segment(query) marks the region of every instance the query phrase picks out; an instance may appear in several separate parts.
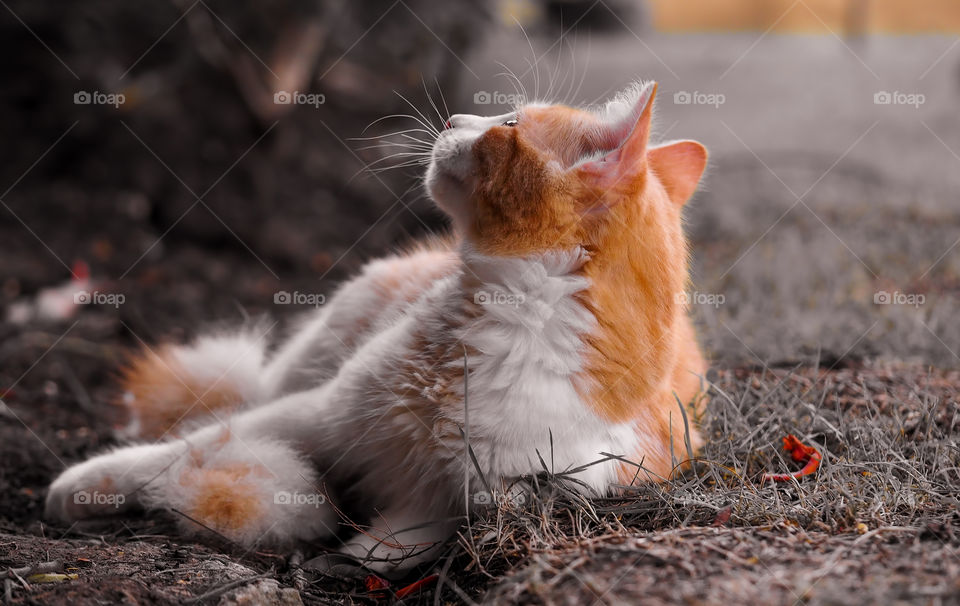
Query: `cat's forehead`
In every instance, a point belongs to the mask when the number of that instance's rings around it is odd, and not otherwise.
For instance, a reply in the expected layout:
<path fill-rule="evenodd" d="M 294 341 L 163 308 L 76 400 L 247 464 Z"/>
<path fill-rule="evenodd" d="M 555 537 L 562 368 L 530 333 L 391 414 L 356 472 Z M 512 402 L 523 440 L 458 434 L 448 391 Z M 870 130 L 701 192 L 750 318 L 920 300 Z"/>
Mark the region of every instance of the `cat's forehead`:
<path fill-rule="evenodd" d="M 587 110 L 561 105 L 531 104 L 520 109 L 518 125 L 524 138 L 530 141 L 541 151 L 555 155 L 565 164 L 573 163 L 586 151 L 593 148 L 597 145 L 602 122 L 596 114 Z"/>
<path fill-rule="evenodd" d="M 587 110 L 561 105 L 531 104 L 522 108 L 519 112 L 524 126 L 530 129 L 563 133 L 571 133 L 595 129 L 599 124 L 599 120 L 595 114 Z"/>

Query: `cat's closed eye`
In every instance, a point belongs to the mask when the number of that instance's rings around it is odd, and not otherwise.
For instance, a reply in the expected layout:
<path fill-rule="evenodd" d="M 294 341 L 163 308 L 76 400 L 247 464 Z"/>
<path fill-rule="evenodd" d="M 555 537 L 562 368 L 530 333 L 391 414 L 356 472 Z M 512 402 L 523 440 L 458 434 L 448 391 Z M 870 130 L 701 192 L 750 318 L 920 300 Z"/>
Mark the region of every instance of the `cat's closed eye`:
<path fill-rule="evenodd" d="M 504 122 L 503 121 L 503 126 L 513 127 L 517 125 L 519 120 L 515 119 L 509 119 Z"/>

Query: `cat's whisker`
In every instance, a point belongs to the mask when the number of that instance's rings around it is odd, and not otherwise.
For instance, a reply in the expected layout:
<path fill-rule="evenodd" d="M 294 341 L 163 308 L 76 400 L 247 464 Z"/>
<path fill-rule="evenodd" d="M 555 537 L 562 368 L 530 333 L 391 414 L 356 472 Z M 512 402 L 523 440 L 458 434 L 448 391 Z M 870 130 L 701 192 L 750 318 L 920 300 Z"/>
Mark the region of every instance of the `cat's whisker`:
<path fill-rule="evenodd" d="M 525 29 L 518 19 L 515 18 L 516 23 L 520 28 L 526 40 L 534 62 L 527 60 L 530 70 L 534 70 L 535 91 L 534 92 L 536 99 L 540 99 L 540 81 L 539 62 L 531 40 Z"/>
<path fill-rule="evenodd" d="M 424 163 L 421 161 L 411 160 L 403 163 L 393 164 L 389 166 L 383 167 L 371 167 L 367 170 L 378 171 L 383 171 L 414 166 L 422 166 Z"/>
<path fill-rule="evenodd" d="M 577 64 L 575 46 L 577 33 L 575 31 L 575 39 L 573 43 L 565 39 L 563 46 L 567 51 L 569 56 L 567 65 L 563 72 L 563 76 L 557 90 L 558 94 L 562 87 L 563 93 L 559 95 L 560 101 L 568 105 L 573 105 L 573 100 L 571 97 L 571 93 L 576 82 L 576 72 Z M 563 64 L 561 51 L 558 55 L 558 67 Z"/>
<path fill-rule="evenodd" d="M 374 160 L 371 164 L 375 164 L 383 162 L 391 159 L 397 157 L 429 157 L 429 153 L 422 151 L 399 151 L 392 154 Z"/>
<path fill-rule="evenodd" d="M 502 76 L 507 78 L 514 90 L 516 100 L 514 109 L 517 110 L 523 105 L 527 98 L 526 90 L 522 82 L 512 69 L 505 64 L 498 61 L 497 64 L 505 70 L 495 75 Z"/>
<path fill-rule="evenodd" d="M 410 168 L 417 165 L 408 164 L 404 164 L 406 165 L 401 165 L 388 167 L 374 168 L 367 170 L 372 175 L 378 175 L 385 172 L 389 170 L 396 170 L 406 168 Z"/>
<path fill-rule="evenodd" d="M 588 35 L 585 64 L 582 70 L 581 76 L 576 89 L 570 101 L 575 101 L 582 89 L 588 70 L 592 48 L 592 37 Z"/>
<path fill-rule="evenodd" d="M 380 139 L 392 136 L 415 132 L 419 132 L 429 134 L 433 134 L 422 128 L 412 128 L 408 129 L 367 137 L 351 137 L 347 140 L 356 141 L 360 141 Z"/>
<path fill-rule="evenodd" d="M 445 124 L 449 117 L 449 113 L 447 116 L 442 115 L 431 94 L 427 87 L 426 83 L 422 76 L 421 77 L 422 83 L 425 93 L 430 104 L 436 113 L 439 119 L 441 124 Z"/>
<path fill-rule="evenodd" d="M 409 140 L 387 140 L 372 142 L 359 149 L 372 149 L 376 148 L 385 149 L 410 149 L 428 152 L 433 149 L 433 143 L 422 141 L 410 138 Z"/>
<path fill-rule="evenodd" d="M 419 115 L 422 120 L 417 120 L 426 128 L 431 129 L 431 130 L 435 136 L 439 136 L 440 132 L 438 128 L 434 126 L 426 116 L 421 112 L 419 108 L 408 99 L 401 93 L 397 91 L 393 92 L 400 97 L 404 101 Z"/>
<path fill-rule="evenodd" d="M 446 118 L 443 118 L 445 124 L 451 114 L 450 112 L 441 87 L 439 84 L 438 79 L 435 77 L 434 79 L 436 87 L 441 99 L 442 105 L 443 105 Z"/>
<path fill-rule="evenodd" d="M 363 167 L 360 172 L 371 169 L 385 163 L 398 158 L 406 158 L 400 162 L 391 163 L 387 166 L 382 168 L 390 169 L 391 168 L 398 168 L 402 165 L 415 160 L 419 163 L 426 160 L 422 154 L 414 154 L 401 152 L 381 158 L 379 158 L 369 163 Z"/>
<path fill-rule="evenodd" d="M 409 134 L 410 131 L 400 131 L 396 133 L 390 133 L 377 137 L 371 137 L 352 140 L 368 143 L 377 143 L 387 145 L 417 145 L 427 147 L 432 147 L 435 141 L 422 139 Z"/>
<path fill-rule="evenodd" d="M 368 172 L 372 174 L 378 174 L 383 171 L 396 169 L 416 165 L 427 165 L 430 161 L 431 151 L 403 151 L 388 155 L 374 160 L 366 164 L 351 176 L 348 180 L 348 183 L 364 172 Z M 392 163 L 388 162 L 400 158 L 400 162 Z M 378 166 L 385 163 L 389 163 L 387 166 Z"/>
<path fill-rule="evenodd" d="M 423 166 L 423 163 L 419 162 L 409 162 L 405 163 L 384 167 L 380 167 L 364 169 L 373 174 L 379 174 L 386 171 L 399 169 L 412 167 L 417 166 Z"/>
<path fill-rule="evenodd" d="M 559 88 L 557 84 L 560 73 L 560 68 L 562 64 L 562 56 L 564 47 L 567 43 L 565 38 L 561 38 L 560 44 L 558 44 L 557 57 L 552 72 L 548 72 L 548 88 L 545 97 L 549 102 L 564 101 L 563 99 L 555 99 L 554 96 Z M 562 78 L 559 82 L 561 87 L 567 76 L 567 70 L 564 70 Z"/>
<path fill-rule="evenodd" d="M 424 131 L 432 137 L 436 137 L 439 133 L 433 125 L 425 122 L 419 118 L 411 114 L 391 114 L 377 119 L 372 122 L 360 132 L 364 135 L 370 128 L 379 123 L 388 119 L 401 118 L 413 120 L 415 122 L 420 126 L 424 127 Z"/>
<path fill-rule="evenodd" d="M 363 151 L 374 149 L 395 149 L 412 150 L 421 152 L 427 154 L 431 152 L 432 147 L 426 146 L 418 146 L 395 142 L 387 142 L 378 144 L 370 145 L 357 148 L 358 150 Z"/>
<path fill-rule="evenodd" d="M 428 145 L 432 146 L 434 142 L 433 140 L 430 141 L 418 139 L 417 138 L 405 133 L 398 133 L 398 136 L 407 139 L 411 141 Z"/>
<path fill-rule="evenodd" d="M 575 50 L 579 34 L 579 30 L 574 30 L 572 42 L 568 37 L 563 37 L 558 47 L 555 69 L 555 73 L 559 75 L 559 79 L 555 80 L 553 96 L 550 97 L 551 101 L 570 105 L 574 105 L 571 92 L 577 80 L 576 75 L 577 63 Z"/>
<path fill-rule="evenodd" d="M 539 91 L 539 74 L 534 70 L 538 70 L 534 63 L 529 60 L 530 59 L 525 59 L 526 64 L 528 65 L 528 69 L 526 70 L 525 75 L 533 71 L 535 72 L 534 79 L 534 97 L 532 101 L 540 100 Z"/>

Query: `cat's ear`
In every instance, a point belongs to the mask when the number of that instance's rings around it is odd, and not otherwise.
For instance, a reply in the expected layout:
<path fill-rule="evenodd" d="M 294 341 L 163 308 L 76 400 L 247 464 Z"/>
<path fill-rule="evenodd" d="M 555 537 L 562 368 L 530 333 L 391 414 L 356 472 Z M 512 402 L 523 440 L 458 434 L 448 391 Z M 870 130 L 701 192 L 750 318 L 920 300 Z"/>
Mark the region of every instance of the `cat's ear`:
<path fill-rule="evenodd" d="M 649 82 L 640 89 L 627 112 L 617 120 L 605 126 L 603 137 L 607 148 L 611 150 L 599 158 L 582 163 L 576 167 L 577 176 L 585 183 L 607 190 L 612 189 L 619 185 L 625 187 L 631 185 L 632 178 L 644 172 L 646 168 L 646 156 L 647 144 L 650 133 L 653 103 L 658 85 L 654 82 Z"/>
<path fill-rule="evenodd" d="M 705 168 L 708 154 L 706 148 L 698 142 L 690 140 L 684 140 L 652 148 L 647 153 L 647 161 L 650 168 L 657 176 L 666 190 L 672 202 L 678 205 L 682 205 L 688 201 L 695 191 Z"/>

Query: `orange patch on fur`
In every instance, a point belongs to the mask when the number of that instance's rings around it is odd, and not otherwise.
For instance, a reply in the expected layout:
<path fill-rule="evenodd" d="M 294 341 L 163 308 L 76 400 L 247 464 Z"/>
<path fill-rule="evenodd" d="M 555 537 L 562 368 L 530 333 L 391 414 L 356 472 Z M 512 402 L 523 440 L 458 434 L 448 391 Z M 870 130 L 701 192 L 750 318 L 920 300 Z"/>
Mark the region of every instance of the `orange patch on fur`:
<path fill-rule="evenodd" d="M 641 446 L 648 445 L 650 450 L 630 453 L 628 458 L 643 465 L 659 478 L 669 478 L 673 467 L 670 455 L 671 440 L 676 458 L 687 460 L 685 428 L 677 399 L 687 408 L 690 428 L 689 439 L 695 451 L 703 444 L 694 422 L 698 412 L 691 404 L 702 405 L 700 376 L 705 375 L 707 366 L 696 340 L 692 323 L 684 306 L 676 301 L 687 284 L 687 248 L 681 231 L 678 211 L 667 200 L 646 200 L 640 204 L 623 204 L 611 209 L 628 228 L 610 230 L 583 272 L 592 280 L 584 301 L 598 319 L 598 330 L 587 338 L 583 394 L 599 414 L 613 422 L 634 422 Z M 620 481 L 629 481 L 638 470 L 632 466 L 624 465 Z M 642 471 L 637 480 L 649 480 Z"/>
<path fill-rule="evenodd" d="M 195 380 L 177 360 L 173 353 L 173 346 L 160 347 L 157 353 L 146 350 L 131 357 L 121 374 L 119 403 L 128 408 L 140 422 L 140 437 L 159 439 L 187 420 L 215 412 L 230 411 L 242 404 L 242 396 L 224 380 L 213 384 Z"/>
<path fill-rule="evenodd" d="M 228 533 L 245 528 L 262 515 L 264 509 L 263 496 L 257 485 L 257 476 L 263 476 L 267 471 L 244 464 L 236 464 L 220 467 L 187 469 L 181 476 L 180 483 L 193 489 L 193 497 L 191 505 L 186 513 L 193 518 L 215 530 Z"/>

